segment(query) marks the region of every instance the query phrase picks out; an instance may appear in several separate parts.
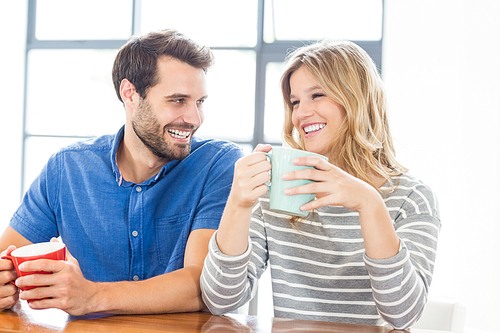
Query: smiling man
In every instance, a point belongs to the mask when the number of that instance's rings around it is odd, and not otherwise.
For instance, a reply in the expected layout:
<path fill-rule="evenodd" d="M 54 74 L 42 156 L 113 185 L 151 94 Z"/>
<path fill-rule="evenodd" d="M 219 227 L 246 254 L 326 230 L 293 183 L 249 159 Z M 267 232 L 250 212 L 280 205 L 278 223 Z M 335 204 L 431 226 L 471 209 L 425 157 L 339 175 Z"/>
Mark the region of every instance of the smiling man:
<path fill-rule="evenodd" d="M 113 80 L 117 94 L 125 109 L 126 122 L 116 135 L 108 135 L 71 145 L 54 154 L 31 186 L 0 240 L 0 249 L 8 253 L 16 247 L 50 240 L 60 236 L 72 256 L 67 262 L 42 260 L 25 263 L 20 269 L 27 271 L 46 271 L 54 274 L 35 274 L 16 279 L 15 285 L 8 282 L 17 278 L 10 260 L 0 260 L 0 309 L 11 308 L 20 299 L 36 299 L 29 304 L 33 308 L 59 308 L 75 316 L 95 312 L 118 313 L 155 313 L 197 311 L 203 308 L 199 286 L 199 280 L 210 237 L 217 228 L 231 187 L 234 162 L 244 154 L 233 143 L 216 140 L 204 140 L 193 135 L 203 122 L 203 103 L 207 97 L 206 72 L 213 62 L 213 55 L 209 48 L 201 46 L 174 30 L 165 30 L 133 38 L 119 50 L 113 69 Z M 17 287 L 37 286 L 20 294 Z"/>

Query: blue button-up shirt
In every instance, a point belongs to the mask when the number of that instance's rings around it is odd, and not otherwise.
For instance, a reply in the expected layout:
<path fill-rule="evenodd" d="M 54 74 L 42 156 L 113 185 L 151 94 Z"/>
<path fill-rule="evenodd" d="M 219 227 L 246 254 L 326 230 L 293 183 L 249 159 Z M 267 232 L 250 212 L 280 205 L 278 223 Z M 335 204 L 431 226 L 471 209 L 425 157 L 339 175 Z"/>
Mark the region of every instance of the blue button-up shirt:
<path fill-rule="evenodd" d="M 48 241 L 53 237 L 60 236 L 70 252 L 78 261 L 85 277 L 93 281 L 108 281 L 141 280 L 182 268 L 186 244 L 190 231 L 203 228 L 217 229 L 231 186 L 235 161 L 243 155 L 242 150 L 230 142 L 215 140 L 204 140 L 193 138 L 191 154 L 181 161 L 175 160 L 166 164 L 157 175 L 139 185 L 123 179 L 116 164 L 116 151 L 123 137 L 123 127 L 116 136 L 105 136 L 77 143 L 62 149 L 51 157 L 39 176 L 33 183 L 25 195 L 21 204 L 10 222 L 10 226 L 33 243 Z"/>

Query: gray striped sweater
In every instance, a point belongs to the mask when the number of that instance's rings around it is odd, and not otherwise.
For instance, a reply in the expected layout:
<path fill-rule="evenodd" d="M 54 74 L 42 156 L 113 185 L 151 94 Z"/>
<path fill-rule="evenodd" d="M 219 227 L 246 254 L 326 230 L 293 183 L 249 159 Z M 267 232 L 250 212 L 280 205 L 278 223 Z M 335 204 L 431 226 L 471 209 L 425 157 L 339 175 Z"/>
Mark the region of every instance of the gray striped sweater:
<path fill-rule="evenodd" d="M 219 250 L 214 236 L 211 240 L 201 279 L 201 284 L 203 300 L 213 314 L 224 314 L 237 309 L 250 300 L 256 291 L 258 280 L 269 264 L 271 271 L 274 311 L 276 317 L 375 325 L 389 324 L 396 329 L 403 329 L 412 325 L 420 316 L 426 301 L 434 267 L 440 223 L 437 201 L 430 188 L 408 174 L 393 178 L 396 189 L 383 197 L 401 244 L 399 253 L 389 259 L 373 260 L 366 256 L 359 221 L 359 214 L 342 207 L 327 206 L 319 208 L 305 221 L 298 223 L 294 229 L 289 222 L 289 216 L 269 210 L 269 198 L 263 196 L 254 207 L 251 221 L 249 245 L 246 253 L 235 257 L 224 255 Z M 382 188 L 389 189 L 389 183 Z"/>

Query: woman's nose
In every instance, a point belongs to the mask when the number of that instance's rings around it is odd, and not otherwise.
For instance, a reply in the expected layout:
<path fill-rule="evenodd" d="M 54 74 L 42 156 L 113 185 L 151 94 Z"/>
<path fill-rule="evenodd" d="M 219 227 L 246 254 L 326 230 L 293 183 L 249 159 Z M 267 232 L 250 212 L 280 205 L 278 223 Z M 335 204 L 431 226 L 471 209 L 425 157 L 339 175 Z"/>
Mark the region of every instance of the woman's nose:
<path fill-rule="evenodd" d="M 314 113 L 312 106 L 308 102 L 304 101 L 301 101 L 297 107 L 296 112 L 298 118 L 301 119 L 305 119 L 313 115 Z"/>

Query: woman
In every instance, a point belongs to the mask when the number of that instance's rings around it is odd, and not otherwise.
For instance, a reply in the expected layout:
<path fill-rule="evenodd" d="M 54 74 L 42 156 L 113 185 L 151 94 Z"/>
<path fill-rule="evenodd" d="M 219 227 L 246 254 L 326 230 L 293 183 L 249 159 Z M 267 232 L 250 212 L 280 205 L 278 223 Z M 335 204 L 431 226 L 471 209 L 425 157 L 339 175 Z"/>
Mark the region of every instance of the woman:
<path fill-rule="evenodd" d="M 285 194 L 316 193 L 316 200 L 302 206 L 301 210 L 312 210 L 310 216 L 302 220 L 269 210 L 266 183 L 269 179 L 270 164 L 263 153 L 271 149 L 270 145 L 259 145 L 254 152 L 236 162 L 232 189 L 218 230 L 212 239 L 201 280 L 204 302 L 213 313 L 222 314 L 235 310 L 250 300 L 256 291 L 257 281 L 269 263 L 271 271 L 275 317 L 281 317 L 375 325 L 387 323 L 398 329 L 408 328 L 419 318 L 425 305 L 433 271 L 440 224 L 437 201 L 429 188 L 413 177 L 396 161 L 388 125 L 384 86 L 373 62 L 361 48 L 350 42 L 322 42 L 295 50 L 289 58 L 281 82 L 285 108 L 284 139 L 289 146 L 328 156 L 329 162 L 316 157 L 294 159 L 295 164 L 316 167 L 282 175 L 284 180 L 309 179 L 317 182 L 285 190 Z"/>

